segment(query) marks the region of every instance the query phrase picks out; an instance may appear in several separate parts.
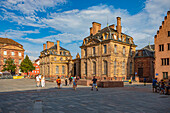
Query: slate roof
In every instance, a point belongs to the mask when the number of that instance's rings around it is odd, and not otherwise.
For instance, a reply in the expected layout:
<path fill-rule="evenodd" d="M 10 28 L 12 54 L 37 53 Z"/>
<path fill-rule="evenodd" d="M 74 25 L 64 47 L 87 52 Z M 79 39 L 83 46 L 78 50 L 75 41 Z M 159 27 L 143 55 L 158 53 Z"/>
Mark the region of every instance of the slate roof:
<path fill-rule="evenodd" d="M 155 45 L 148 45 L 143 48 L 139 50 L 137 50 L 135 57 L 135 58 L 140 57 L 154 57 L 155 53 Z M 139 51 L 142 51 L 143 55 L 141 56 L 137 56 L 139 55 Z"/>
<path fill-rule="evenodd" d="M 17 45 L 23 46 L 17 42 L 13 40 L 8 38 L 4 38 L 0 37 L 0 43 L 5 44 L 16 45 L 19 46 Z"/>
<path fill-rule="evenodd" d="M 98 37 L 98 39 L 100 42 L 103 41 L 102 38 L 102 34 L 108 32 L 109 34 L 110 30 L 112 32 L 116 32 L 117 34 L 117 30 L 114 29 L 109 26 L 107 27 L 106 27 L 98 31 L 99 32 L 94 35 L 88 36 L 85 38 L 87 39 L 91 40 L 90 39 Z M 120 34 L 125 35 L 126 35 L 127 39 L 126 37 L 126 43 L 130 44 L 129 43 L 129 38 L 132 37 L 126 34 L 122 33 Z M 113 37 L 112 40 L 114 40 Z M 116 40 L 119 41 L 121 40 Z M 82 45 L 83 45 L 83 44 L 82 43 Z"/>

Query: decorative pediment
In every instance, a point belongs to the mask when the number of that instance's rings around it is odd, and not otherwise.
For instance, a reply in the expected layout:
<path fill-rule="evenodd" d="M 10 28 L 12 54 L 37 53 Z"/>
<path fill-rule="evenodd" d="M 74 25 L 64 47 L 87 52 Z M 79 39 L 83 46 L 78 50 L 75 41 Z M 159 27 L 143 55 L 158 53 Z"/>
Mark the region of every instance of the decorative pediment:
<path fill-rule="evenodd" d="M 97 39 L 92 39 L 89 41 L 88 42 L 86 45 L 91 45 L 98 44 L 100 41 Z"/>
<path fill-rule="evenodd" d="M 24 51 L 24 49 L 20 47 L 13 45 L 6 45 L 1 48 L 6 49 L 17 50 L 21 50 Z"/>

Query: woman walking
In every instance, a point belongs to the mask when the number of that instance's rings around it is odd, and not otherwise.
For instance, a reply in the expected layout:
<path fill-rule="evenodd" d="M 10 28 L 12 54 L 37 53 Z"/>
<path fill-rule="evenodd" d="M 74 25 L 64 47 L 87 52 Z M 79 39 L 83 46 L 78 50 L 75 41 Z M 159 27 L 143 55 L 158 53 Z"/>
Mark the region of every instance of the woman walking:
<path fill-rule="evenodd" d="M 73 89 L 76 90 L 77 84 L 77 78 L 75 76 L 73 79 Z"/>
<path fill-rule="evenodd" d="M 43 75 L 41 78 L 41 86 L 44 87 L 45 87 L 45 77 Z"/>

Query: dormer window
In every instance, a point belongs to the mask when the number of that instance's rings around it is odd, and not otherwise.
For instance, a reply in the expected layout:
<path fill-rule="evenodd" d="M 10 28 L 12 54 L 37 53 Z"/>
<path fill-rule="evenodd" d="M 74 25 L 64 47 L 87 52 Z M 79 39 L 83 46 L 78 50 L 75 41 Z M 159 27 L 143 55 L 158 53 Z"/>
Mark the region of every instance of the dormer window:
<path fill-rule="evenodd" d="M 114 35 L 114 39 L 116 40 L 117 39 L 117 35 L 115 33 Z"/>

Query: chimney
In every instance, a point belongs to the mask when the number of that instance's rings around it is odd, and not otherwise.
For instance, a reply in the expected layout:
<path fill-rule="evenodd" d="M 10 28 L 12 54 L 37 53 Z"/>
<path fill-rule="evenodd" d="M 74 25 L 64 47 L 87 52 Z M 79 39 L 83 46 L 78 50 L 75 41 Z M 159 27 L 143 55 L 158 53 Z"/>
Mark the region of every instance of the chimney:
<path fill-rule="evenodd" d="M 47 41 L 47 49 L 52 48 L 50 47 L 54 46 L 54 42 Z"/>
<path fill-rule="evenodd" d="M 167 12 L 167 17 L 169 17 L 170 15 L 170 11 Z"/>
<path fill-rule="evenodd" d="M 113 24 L 109 26 L 110 28 L 115 29 L 115 25 Z"/>
<path fill-rule="evenodd" d="M 101 24 L 96 22 L 94 22 L 92 23 L 93 35 L 95 35 L 100 29 L 101 31 Z"/>
<path fill-rule="evenodd" d="M 57 53 L 59 56 L 60 52 L 60 41 L 57 40 Z"/>
<path fill-rule="evenodd" d="M 117 24 L 116 29 L 118 33 L 118 38 L 121 38 L 121 29 L 122 31 L 121 26 L 121 18 L 119 17 L 117 17 Z"/>
<path fill-rule="evenodd" d="M 43 50 L 47 49 L 46 48 L 46 44 L 43 44 Z"/>
<path fill-rule="evenodd" d="M 93 29 L 94 28 L 90 27 L 90 36 L 93 35 Z"/>

